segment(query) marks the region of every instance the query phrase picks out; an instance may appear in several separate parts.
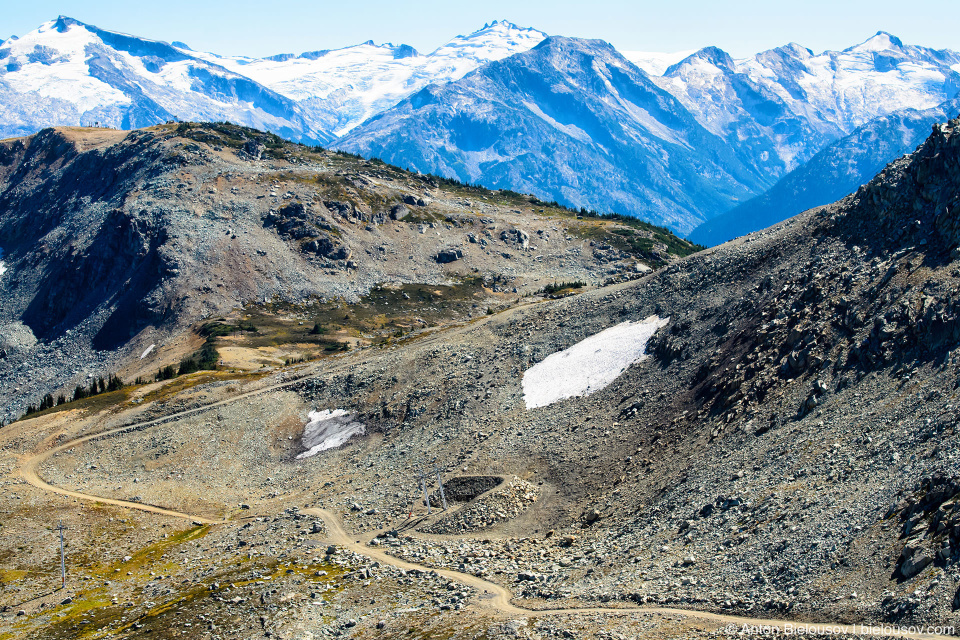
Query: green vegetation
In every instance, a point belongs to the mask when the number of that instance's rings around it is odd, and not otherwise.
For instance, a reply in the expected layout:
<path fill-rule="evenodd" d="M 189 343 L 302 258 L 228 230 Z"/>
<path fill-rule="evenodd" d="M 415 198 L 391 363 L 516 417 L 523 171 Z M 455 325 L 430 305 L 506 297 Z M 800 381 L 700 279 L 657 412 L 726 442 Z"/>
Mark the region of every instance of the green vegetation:
<path fill-rule="evenodd" d="M 203 370 L 216 370 L 219 359 L 219 354 L 214 346 L 212 338 L 208 338 L 200 349 L 189 356 L 181 360 L 178 371 L 178 375 L 184 375 Z"/>
<path fill-rule="evenodd" d="M 249 322 L 245 323 L 241 321 L 237 324 L 228 324 L 223 321 L 205 323 L 198 332 L 201 337 L 208 338 L 225 336 L 245 331 L 255 333 L 258 328 Z"/>
<path fill-rule="evenodd" d="M 289 350 L 284 359 L 294 361 L 301 357 L 307 360 L 349 349 L 348 339 L 363 344 L 385 344 L 415 331 L 484 312 L 485 308 L 479 305 L 487 299 L 483 278 L 469 275 L 453 285 L 406 284 L 397 286 L 377 285 L 355 303 L 349 303 L 342 299 L 315 301 L 309 304 L 293 304 L 279 300 L 265 304 L 247 307 L 241 315 L 244 321 L 258 326 L 256 334 L 245 334 L 231 341 L 231 345 L 253 349 L 283 347 Z M 288 353 L 291 346 L 295 348 L 295 353 Z"/>
<path fill-rule="evenodd" d="M 580 289 L 586 286 L 586 283 L 581 281 L 575 281 L 573 282 L 565 282 L 548 284 L 542 291 L 546 296 L 554 296 L 565 291 L 569 293 L 574 289 Z"/>
<path fill-rule="evenodd" d="M 273 133 L 259 131 L 252 128 L 233 124 L 229 122 L 181 122 L 176 127 L 175 131 L 177 135 L 213 146 L 219 146 L 240 149 L 249 141 L 263 144 L 265 148 L 262 155 L 269 158 L 280 159 L 284 157 L 284 151 L 286 146 L 301 146 L 287 141 Z"/>
<path fill-rule="evenodd" d="M 177 376 L 177 369 L 172 365 L 168 365 L 160 369 L 159 369 L 155 377 L 155 381 L 161 381 L 171 379 Z"/>
<path fill-rule="evenodd" d="M 47 394 L 37 406 L 29 405 L 24 414 L 23 419 L 46 410 L 66 404 L 102 394 L 119 390 L 125 386 L 122 380 L 117 375 L 109 374 L 107 378 L 100 377 L 92 379 L 89 386 L 77 385 L 71 399 L 61 394 L 54 400 L 52 394 Z"/>

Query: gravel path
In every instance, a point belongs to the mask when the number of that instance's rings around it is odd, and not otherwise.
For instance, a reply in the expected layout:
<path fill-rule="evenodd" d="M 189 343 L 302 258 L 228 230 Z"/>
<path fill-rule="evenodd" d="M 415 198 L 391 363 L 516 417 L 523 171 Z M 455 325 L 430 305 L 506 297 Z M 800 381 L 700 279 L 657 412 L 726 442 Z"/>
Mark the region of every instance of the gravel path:
<path fill-rule="evenodd" d="M 401 560 L 349 537 L 338 519 L 328 510 L 317 508 L 308 508 L 300 511 L 323 519 L 329 541 L 372 559 L 405 570 L 416 570 L 430 572 L 482 591 L 479 605 L 500 615 L 536 617 L 551 615 L 578 614 L 597 614 L 614 615 L 640 612 L 670 615 L 694 616 L 706 621 L 724 624 L 727 628 L 760 627 L 775 627 L 782 631 L 788 628 L 799 634 L 815 635 L 825 628 L 830 628 L 832 634 L 857 634 L 874 637 L 909 638 L 919 640 L 935 640 L 949 638 L 945 636 L 889 629 L 878 630 L 870 626 L 829 623 L 812 623 L 773 619 L 759 619 L 719 614 L 693 609 L 679 609 L 664 607 L 562 608 L 535 610 L 519 607 L 512 603 L 513 593 L 499 585 L 468 574 L 450 570 L 433 568 Z M 88 441 L 152 427 L 176 418 L 239 400 L 245 397 L 286 387 L 295 382 L 291 381 L 239 395 L 230 399 L 156 419 L 79 438 L 47 450 L 26 460 L 21 467 L 21 477 L 33 486 L 62 495 L 189 520 L 204 524 L 220 524 L 224 521 L 138 503 L 95 496 L 54 486 L 44 481 L 37 472 L 38 466 L 52 455 Z"/>

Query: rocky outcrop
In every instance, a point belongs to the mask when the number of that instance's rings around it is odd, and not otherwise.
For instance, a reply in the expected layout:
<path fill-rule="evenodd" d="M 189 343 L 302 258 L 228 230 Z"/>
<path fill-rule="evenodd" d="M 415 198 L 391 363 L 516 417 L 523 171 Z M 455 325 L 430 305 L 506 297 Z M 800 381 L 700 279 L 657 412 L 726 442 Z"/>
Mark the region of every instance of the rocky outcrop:
<path fill-rule="evenodd" d="M 312 213 L 301 203 L 295 202 L 270 212 L 264 219 L 264 227 L 274 227 L 283 238 L 299 243 L 300 249 L 304 252 L 335 260 L 343 260 L 350 256 L 350 252 L 340 239 L 342 234 L 339 228 L 329 223 L 323 215 Z M 325 203 L 328 208 L 334 205 L 339 205 L 336 211 L 356 211 L 344 203 Z"/>
<path fill-rule="evenodd" d="M 955 119 L 943 124 L 935 124 L 931 135 L 915 152 L 892 163 L 849 198 L 847 229 L 854 225 L 869 238 L 888 247 L 893 243 L 900 246 L 922 246 L 940 250 L 939 259 L 951 259 L 950 252 L 960 244 L 960 127 L 960 119 Z"/>
<path fill-rule="evenodd" d="M 921 481 L 915 493 L 889 509 L 887 517 L 897 516 L 902 522 L 902 535 L 906 540 L 897 563 L 897 569 L 901 578 L 905 580 L 912 579 L 927 567 L 935 563 L 941 566 L 960 560 L 960 478 L 936 474 Z"/>
<path fill-rule="evenodd" d="M 445 534 L 459 534 L 484 530 L 517 517 L 538 499 L 539 491 L 537 487 L 519 478 L 514 477 L 509 482 L 449 515 L 441 516 L 439 520 L 421 529 L 424 533 Z"/>

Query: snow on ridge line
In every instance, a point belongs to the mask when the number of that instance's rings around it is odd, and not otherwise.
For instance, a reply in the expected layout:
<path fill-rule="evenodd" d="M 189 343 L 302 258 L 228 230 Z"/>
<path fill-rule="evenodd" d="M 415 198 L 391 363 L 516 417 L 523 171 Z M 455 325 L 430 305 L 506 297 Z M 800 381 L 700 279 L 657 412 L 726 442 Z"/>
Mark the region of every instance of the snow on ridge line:
<path fill-rule="evenodd" d="M 647 357 L 645 351 L 647 343 L 657 330 L 669 323 L 669 317 L 662 319 L 655 314 L 639 322 L 627 321 L 593 335 L 564 350 L 552 354 L 526 371 L 522 380 L 524 400 L 527 409 L 542 407 L 566 398 L 589 395 L 606 387 L 624 372 L 630 365 Z"/>
<path fill-rule="evenodd" d="M 303 459 L 311 457 L 323 451 L 341 446 L 355 435 L 364 435 L 366 431 L 364 424 L 356 420 L 356 413 L 340 409 L 332 410 L 312 411 L 308 413 L 309 422 L 305 425 L 301 443 L 306 450 L 298 455 L 295 459 Z"/>

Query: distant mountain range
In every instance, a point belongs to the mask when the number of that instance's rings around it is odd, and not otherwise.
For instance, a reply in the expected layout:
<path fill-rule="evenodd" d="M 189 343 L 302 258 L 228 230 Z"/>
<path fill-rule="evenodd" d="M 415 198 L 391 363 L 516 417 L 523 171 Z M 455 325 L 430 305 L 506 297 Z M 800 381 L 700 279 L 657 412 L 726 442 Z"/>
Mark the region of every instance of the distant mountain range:
<path fill-rule="evenodd" d="M 793 44 L 738 61 L 710 46 L 667 66 L 662 76 L 650 75 L 665 63 L 664 56 L 632 54 L 635 64 L 602 42 L 551 37 L 532 50 L 483 67 L 457 81 L 421 91 L 355 129 L 335 144 L 343 148 L 419 169 L 488 185 L 529 191 L 570 204 L 636 215 L 684 233 L 766 191 L 776 180 L 805 163 L 826 146 L 872 120 L 902 109 L 935 109 L 960 91 L 960 54 L 904 45 L 890 34 L 881 33 L 845 51 L 817 54 Z M 918 125 L 907 137 L 919 141 L 930 131 L 926 122 L 903 117 L 903 126 Z M 870 164 L 873 171 L 896 155 L 883 155 Z M 698 237 L 711 244 L 719 239 L 705 232 Z M 900 150 L 902 143 L 880 146 Z M 902 134 L 887 130 L 899 140 Z"/>
<path fill-rule="evenodd" d="M 533 49 L 484 66 L 458 81 L 427 87 L 359 127 L 336 143 L 341 147 L 368 156 L 378 156 L 388 162 L 491 186 L 533 193 L 580 207 L 626 212 L 688 233 L 693 227 L 692 221 L 704 221 L 729 209 L 731 202 L 741 201 L 771 186 L 775 177 L 747 159 L 722 138 L 704 128 L 682 104 L 604 41 L 550 37 Z"/>
<path fill-rule="evenodd" d="M 926 135 L 931 119 L 957 115 L 954 100 L 960 91 L 960 53 L 907 45 L 883 31 L 855 47 L 818 54 L 793 43 L 739 61 L 714 46 L 687 54 L 621 53 L 605 42 L 559 37 L 497 21 L 425 55 L 406 45 L 364 43 L 350 48 L 257 58 L 227 57 L 193 51 L 183 43 L 170 44 L 114 33 L 61 16 L 27 35 L 0 43 L 0 136 L 24 135 L 52 125 L 103 125 L 127 129 L 169 120 L 226 120 L 272 131 L 293 140 L 373 155 L 402 166 L 495 187 L 531 192 L 543 198 L 590 209 L 630 214 L 671 228 L 710 244 L 797 213 L 797 207 L 830 202 Z M 857 169 L 842 157 L 857 157 Z"/>
<path fill-rule="evenodd" d="M 93 124 L 129 129 L 172 119 L 208 121 L 224 120 L 268 130 L 295 141 L 328 143 L 369 117 L 380 112 L 429 83 L 454 81 L 482 64 L 534 47 L 546 34 L 497 21 L 468 36 L 459 36 L 429 55 L 422 55 L 408 45 L 376 45 L 370 42 L 338 50 L 279 55 L 261 59 L 220 56 L 192 51 L 185 43 L 168 44 L 109 31 L 62 16 L 23 36 L 0 42 L 0 137 L 29 134 L 47 126 Z"/>

